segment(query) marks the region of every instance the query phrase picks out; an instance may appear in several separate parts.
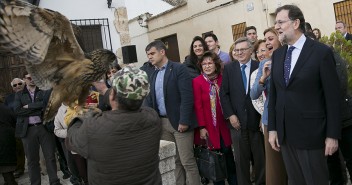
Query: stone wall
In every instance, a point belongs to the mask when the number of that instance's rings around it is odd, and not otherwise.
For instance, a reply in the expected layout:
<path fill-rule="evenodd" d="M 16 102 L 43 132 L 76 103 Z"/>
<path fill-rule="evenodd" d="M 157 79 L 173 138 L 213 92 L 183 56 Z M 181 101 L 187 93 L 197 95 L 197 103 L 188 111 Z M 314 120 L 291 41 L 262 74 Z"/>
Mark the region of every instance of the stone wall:
<path fill-rule="evenodd" d="M 175 163 L 176 147 L 174 142 L 164 141 L 166 140 L 161 140 L 160 143 L 159 154 L 160 160 L 159 165 L 159 169 L 161 174 L 162 180 L 162 184 L 165 185 L 172 185 L 176 184 L 176 180 L 174 174 L 175 167 Z"/>

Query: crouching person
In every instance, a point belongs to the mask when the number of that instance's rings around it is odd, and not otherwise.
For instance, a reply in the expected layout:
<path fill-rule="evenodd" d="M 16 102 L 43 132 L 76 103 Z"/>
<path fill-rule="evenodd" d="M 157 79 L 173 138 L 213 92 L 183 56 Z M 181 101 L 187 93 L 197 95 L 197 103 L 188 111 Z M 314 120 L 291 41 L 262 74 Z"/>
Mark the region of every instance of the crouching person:
<path fill-rule="evenodd" d="M 117 184 L 142 185 L 161 185 L 161 176 L 159 170 L 159 158 L 158 154 L 161 135 L 161 121 L 158 115 L 153 109 L 146 107 L 141 107 L 143 101 L 149 92 L 149 86 L 147 74 L 143 71 L 133 67 L 127 66 L 115 74 L 112 84 L 112 89 L 109 95 L 109 99 L 112 110 L 101 113 L 90 111 L 87 112 L 80 117 L 75 118 L 71 123 L 68 129 L 68 135 L 66 145 L 73 151 L 78 153 L 87 159 L 88 163 L 88 175 L 89 185 L 112 185 Z"/>

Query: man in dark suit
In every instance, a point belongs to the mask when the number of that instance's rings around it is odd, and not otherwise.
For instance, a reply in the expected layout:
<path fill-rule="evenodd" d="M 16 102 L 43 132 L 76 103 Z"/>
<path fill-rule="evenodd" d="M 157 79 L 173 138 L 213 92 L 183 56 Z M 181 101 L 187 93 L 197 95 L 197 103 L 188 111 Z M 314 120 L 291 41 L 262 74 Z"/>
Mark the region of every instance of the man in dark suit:
<path fill-rule="evenodd" d="M 16 93 L 14 106 L 17 117 L 16 129 L 15 133 L 17 137 L 21 138 L 23 143 L 25 154 L 27 161 L 28 168 L 31 185 L 41 185 L 41 170 L 39 164 L 40 157 L 39 152 L 41 147 L 46 163 L 46 167 L 50 183 L 50 185 L 61 185 L 60 181 L 57 175 L 57 170 L 55 154 L 55 143 L 54 134 L 49 132 L 46 128 L 42 121 L 43 110 L 44 92 L 37 87 L 32 79 L 30 74 L 25 73 L 24 80 L 26 84 L 23 90 Z"/>
<path fill-rule="evenodd" d="M 25 154 L 23 144 L 20 138 L 16 138 L 16 150 L 17 164 L 16 169 L 14 173 L 15 178 L 19 178 L 20 176 L 24 174 L 25 166 Z M 14 78 L 11 82 L 12 90 L 13 88 L 13 93 L 12 93 L 6 97 L 4 104 L 8 107 L 12 109 L 14 112 L 15 108 L 15 97 L 16 93 L 22 91 L 25 85 L 25 83 L 22 79 L 18 78 Z"/>
<path fill-rule="evenodd" d="M 335 30 L 341 33 L 347 41 L 350 40 L 352 40 L 352 34 L 348 33 L 347 30 L 347 25 L 342 21 L 337 21 L 335 26 Z"/>
<path fill-rule="evenodd" d="M 297 6 L 291 5 L 285 5 L 276 9 L 276 17 L 275 28 L 278 32 L 280 41 L 287 44 L 275 51 L 272 56 L 270 101 L 269 102 L 269 119 L 268 123 L 269 137 L 269 141 L 273 149 L 278 151 L 281 149 L 289 180 L 291 185 L 329 185 L 328 174 L 326 159 L 325 155 L 331 155 L 337 150 L 338 144 L 337 140 L 340 136 L 339 102 L 340 98 L 338 77 L 335 68 L 335 62 L 332 50 L 325 45 L 307 38 L 303 34 L 305 20 L 302 12 Z"/>
<path fill-rule="evenodd" d="M 238 184 L 243 185 L 251 185 L 250 174 L 250 164 L 251 154 L 253 157 L 255 180 L 255 184 L 258 185 L 265 184 L 265 159 L 264 152 L 263 135 L 260 131 L 260 115 L 253 106 L 250 96 L 250 74 L 257 69 L 259 64 L 258 61 L 251 60 L 252 48 L 251 42 L 247 37 L 243 37 L 236 40 L 234 50 L 232 51 L 236 56 L 237 61 L 226 64 L 224 68 L 222 85 L 220 92 L 220 96 L 224 117 L 229 119 L 230 124 L 232 141 L 236 165 Z"/>
<path fill-rule="evenodd" d="M 168 60 L 166 53 L 166 48 L 163 42 L 157 40 L 148 44 L 145 50 L 150 63 L 155 66 L 157 70 L 152 73 L 150 77 L 150 93 L 147 98 L 146 103 L 148 106 L 154 108 L 158 113 L 162 121 L 162 135 L 161 139 L 169 141 L 175 142 L 177 148 L 177 152 L 175 161 L 176 167 L 175 171 L 176 183 L 178 185 L 185 185 L 187 180 L 189 184 L 196 185 L 200 185 L 200 178 L 193 151 L 193 143 L 194 135 L 193 128 L 197 126 L 193 112 L 193 99 L 192 80 L 185 66 Z"/>

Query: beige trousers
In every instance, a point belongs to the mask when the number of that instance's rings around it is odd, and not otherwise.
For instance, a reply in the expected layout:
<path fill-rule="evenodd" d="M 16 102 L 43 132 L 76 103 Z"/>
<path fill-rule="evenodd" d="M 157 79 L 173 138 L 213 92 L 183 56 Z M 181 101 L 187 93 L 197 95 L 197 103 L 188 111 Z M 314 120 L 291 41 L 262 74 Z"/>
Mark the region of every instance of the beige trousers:
<path fill-rule="evenodd" d="M 264 125 L 264 140 L 265 146 L 266 166 L 266 184 L 269 185 L 286 185 L 288 184 L 288 180 L 287 175 L 282 156 L 281 151 L 279 152 L 273 150 L 268 140 L 268 135 L 267 126 Z"/>
<path fill-rule="evenodd" d="M 175 142 L 176 146 L 176 156 L 175 161 L 176 167 L 175 171 L 176 185 L 186 185 L 186 181 L 190 185 L 200 185 L 200 178 L 198 168 L 194 157 L 193 142 L 194 138 L 194 134 L 193 130 L 188 131 L 183 133 L 176 131 L 172 126 L 168 118 L 162 118 L 162 135 L 161 139 L 173 142 Z"/>

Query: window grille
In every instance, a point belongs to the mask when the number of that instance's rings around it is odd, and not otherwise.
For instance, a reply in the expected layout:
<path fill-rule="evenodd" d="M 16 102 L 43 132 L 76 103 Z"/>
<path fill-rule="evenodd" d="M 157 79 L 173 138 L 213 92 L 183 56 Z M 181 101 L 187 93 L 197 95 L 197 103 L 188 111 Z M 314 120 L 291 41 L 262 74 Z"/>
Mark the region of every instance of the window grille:
<path fill-rule="evenodd" d="M 246 23 L 244 21 L 243 23 L 239 23 L 239 24 L 232 25 L 233 41 L 235 41 L 239 38 L 244 36 L 244 32 L 246 27 Z"/>
<path fill-rule="evenodd" d="M 112 47 L 110 31 L 108 19 L 107 18 L 104 18 L 100 19 L 81 19 L 71 20 L 71 24 L 72 23 L 80 27 L 82 32 L 81 35 L 82 42 L 83 44 L 82 48 L 86 52 L 90 52 L 96 49 L 108 49 L 112 51 Z"/>

